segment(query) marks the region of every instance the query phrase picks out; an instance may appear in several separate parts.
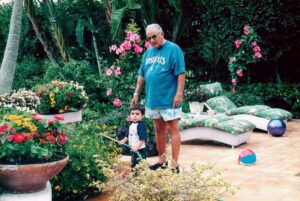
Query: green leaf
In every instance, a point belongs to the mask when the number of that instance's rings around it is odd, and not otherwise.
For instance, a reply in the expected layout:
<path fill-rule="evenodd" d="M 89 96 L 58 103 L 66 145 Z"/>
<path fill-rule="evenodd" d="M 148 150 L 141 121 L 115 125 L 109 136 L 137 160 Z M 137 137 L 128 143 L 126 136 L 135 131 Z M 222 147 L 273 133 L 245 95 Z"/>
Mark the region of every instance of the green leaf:
<path fill-rule="evenodd" d="M 112 11 L 112 20 L 111 29 L 111 33 L 113 37 L 114 38 L 115 38 L 117 34 L 121 24 L 122 18 L 123 18 L 125 13 L 128 9 L 128 8 L 126 5 L 125 7 L 115 10 Z"/>

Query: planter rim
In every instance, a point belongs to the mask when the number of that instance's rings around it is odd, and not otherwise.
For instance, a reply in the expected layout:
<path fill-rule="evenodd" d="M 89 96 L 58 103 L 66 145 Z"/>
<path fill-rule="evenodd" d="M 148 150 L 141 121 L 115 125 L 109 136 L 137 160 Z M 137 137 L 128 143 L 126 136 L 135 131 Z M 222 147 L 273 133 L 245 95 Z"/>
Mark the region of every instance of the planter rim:
<path fill-rule="evenodd" d="M 1 164 L 0 162 L 0 169 L 14 169 L 20 167 L 27 166 L 31 165 L 29 166 L 51 166 L 55 165 L 56 162 L 61 161 L 69 160 L 69 155 L 65 153 L 66 156 L 64 158 L 57 160 L 49 162 L 38 163 L 34 164 L 14 164 L 16 165 L 12 164 Z"/>

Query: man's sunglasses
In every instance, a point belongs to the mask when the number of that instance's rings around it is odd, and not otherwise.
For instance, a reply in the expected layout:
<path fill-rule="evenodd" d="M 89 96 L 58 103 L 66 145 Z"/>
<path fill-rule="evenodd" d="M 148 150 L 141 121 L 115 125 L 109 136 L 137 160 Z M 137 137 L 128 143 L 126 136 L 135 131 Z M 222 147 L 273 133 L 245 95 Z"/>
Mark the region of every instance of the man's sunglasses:
<path fill-rule="evenodd" d="M 146 38 L 148 39 L 146 40 L 151 41 L 151 39 L 155 40 L 157 38 L 158 34 L 161 34 L 159 33 L 156 34 L 149 37 Z"/>

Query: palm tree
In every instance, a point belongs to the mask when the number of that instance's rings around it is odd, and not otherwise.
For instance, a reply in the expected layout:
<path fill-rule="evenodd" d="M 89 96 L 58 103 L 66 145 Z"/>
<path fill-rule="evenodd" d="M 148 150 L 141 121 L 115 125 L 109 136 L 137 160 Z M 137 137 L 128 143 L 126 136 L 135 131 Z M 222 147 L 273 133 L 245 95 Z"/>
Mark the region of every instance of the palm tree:
<path fill-rule="evenodd" d="M 10 27 L 6 46 L 2 63 L 0 70 L 0 94 L 5 93 L 7 93 L 11 91 L 13 82 L 16 65 L 18 53 L 19 45 L 21 30 L 22 14 L 22 10 L 23 0 L 14 0 L 13 8 L 10 23 Z"/>

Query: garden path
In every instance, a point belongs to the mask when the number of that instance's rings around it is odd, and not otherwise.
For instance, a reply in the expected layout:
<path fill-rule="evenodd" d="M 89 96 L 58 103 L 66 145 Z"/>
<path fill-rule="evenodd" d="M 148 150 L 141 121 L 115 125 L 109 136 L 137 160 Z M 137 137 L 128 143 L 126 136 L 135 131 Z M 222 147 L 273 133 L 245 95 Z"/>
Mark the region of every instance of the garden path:
<path fill-rule="evenodd" d="M 188 169 L 192 163 L 205 164 L 210 163 L 215 165 L 215 169 L 223 170 L 223 178 L 227 181 L 231 182 L 231 184 L 239 186 L 240 188 L 235 195 L 225 195 L 222 199 L 225 201 L 266 201 L 270 200 L 275 201 L 293 201 L 300 200 L 300 120 L 292 120 L 287 123 L 287 130 L 283 137 L 275 137 L 258 131 L 254 132 L 250 139 L 247 143 L 233 149 L 229 146 L 220 143 L 196 140 L 184 143 L 181 150 L 180 161 L 181 167 Z M 256 153 L 257 161 L 256 165 L 246 166 L 242 166 L 237 163 L 239 152 L 245 149 L 251 149 Z M 104 201 L 108 200 L 108 196 L 104 197 L 101 196 L 88 201 Z M 147 158 L 150 163 L 156 162 L 157 157 Z M 170 156 L 170 146 L 168 146 L 168 156 Z M 124 160 L 130 160 L 130 157 L 124 157 Z"/>

